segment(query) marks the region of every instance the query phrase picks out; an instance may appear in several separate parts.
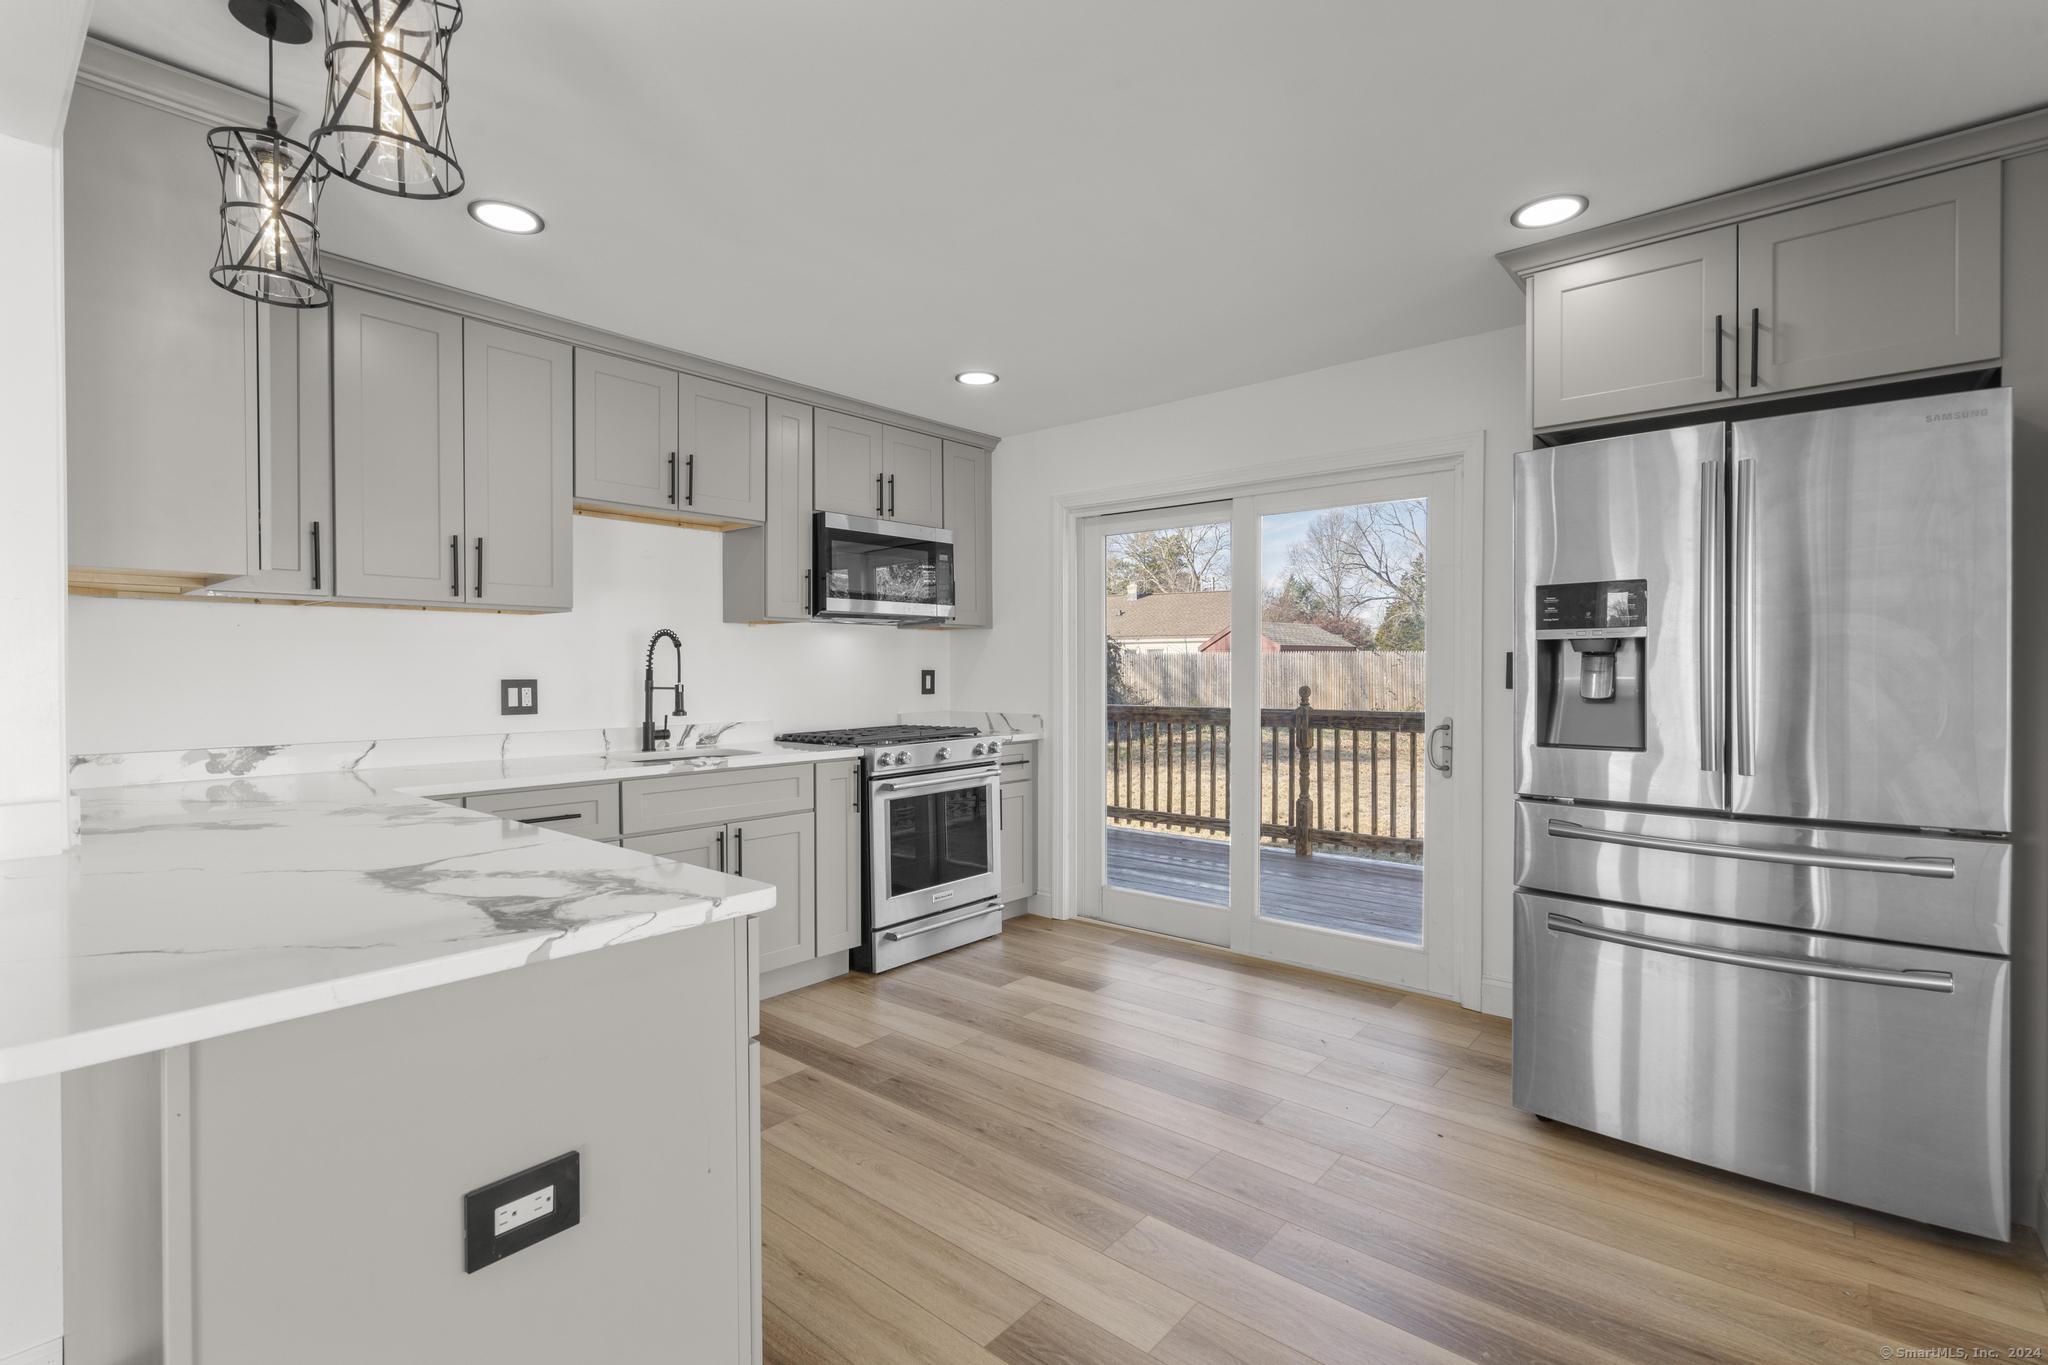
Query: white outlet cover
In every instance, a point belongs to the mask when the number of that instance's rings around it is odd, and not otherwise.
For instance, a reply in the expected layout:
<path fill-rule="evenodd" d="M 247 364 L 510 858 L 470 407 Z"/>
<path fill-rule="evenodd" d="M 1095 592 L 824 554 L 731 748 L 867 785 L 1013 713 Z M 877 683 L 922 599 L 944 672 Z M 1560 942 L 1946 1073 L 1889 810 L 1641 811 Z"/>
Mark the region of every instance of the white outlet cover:
<path fill-rule="evenodd" d="M 555 1206 L 555 1187 L 550 1185 L 497 1208 L 494 1213 L 494 1235 L 499 1236 L 553 1213 Z"/>
<path fill-rule="evenodd" d="M 520 694 L 519 705 L 530 708 L 534 705 L 534 689 L 530 687 L 524 687 L 519 690 Z"/>

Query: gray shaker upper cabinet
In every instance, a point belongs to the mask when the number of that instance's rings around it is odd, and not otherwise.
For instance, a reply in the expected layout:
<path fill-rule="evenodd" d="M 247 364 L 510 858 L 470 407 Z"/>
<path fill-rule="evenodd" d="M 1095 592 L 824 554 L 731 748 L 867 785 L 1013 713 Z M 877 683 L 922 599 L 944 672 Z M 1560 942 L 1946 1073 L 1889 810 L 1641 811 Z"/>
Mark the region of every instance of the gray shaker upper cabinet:
<path fill-rule="evenodd" d="M 331 433 L 331 315 L 328 309 L 300 310 L 277 307 L 257 311 L 258 337 L 263 359 L 261 399 L 258 410 L 256 513 L 249 524 L 251 572 L 216 584 L 214 591 L 231 595 L 325 598 L 335 595 L 333 565 L 334 532 Z"/>
<path fill-rule="evenodd" d="M 767 397 L 767 482 L 765 523 L 758 527 L 745 527 L 724 536 L 724 620 L 736 623 L 805 620 L 810 614 L 814 463 L 814 422 L 813 407 L 780 397 Z"/>
<path fill-rule="evenodd" d="M 943 527 L 945 511 L 943 491 L 944 467 L 943 443 L 939 438 L 892 427 L 884 427 L 885 516 L 892 520 L 928 527 Z"/>
<path fill-rule="evenodd" d="M 1773 393 L 1995 359 L 2000 353 L 2001 163 L 1992 161 L 1881 187 L 1744 222 L 1739 227 L 1741 382 L 1743 393 Z"/>
<path fill-rule="evenodd" d="M 464 467 L 466 603 L 506 608 L 565 609 L 572 605 L 573 351 L 567 344 L 469 319 L 464 327 Z"/>
<path fill-rule="evenodd" d="M 760 522 L 767 518 L 766 399 L 765 394 L 686 374 L 679 377 L 679 429 L 683 463 L 681 495 L 683 511 L 724 520 Z"/>
<path fill-rule="evenodd" d="M 575 353 L 575 496 L 580 499 L 669 512 L 681 510 L 681 450 L 678 435 L 680 377 L 675 371 L 579 347 Z"/>
<path fill-rule="evenodd" d="M 335 571 L 338 594 L 356 598 L 460 605 L 465 587 L 461 541 L 464 525 L 463 320 L 454 314 L 353 289 L 336 288 L 333 300 Z"/>
<path fill-rule="evenodd" d="M 1737 229 L 1730 225 L 1537 272 L 1531 282 L 1533 420 L 1537 427 L 1584 423 L 1735 397 L 1736 381 L 1733 341 L 1737 300 Z"/>
<path fill-rule="evenodd" d="M 83 84 L 74 93 L 65 132 L 64 218 L 70 564 L 81 567 L 187 573 L 221 577 L 251 573 L 251 496 L 257 440 L 257 305 L 224 292 L 207 278 L 219 234 L 218 181 L 204 140 L 207 126 Z M 47 258 L 23 268 L 51 268 Z"/>
<path fill-rule="evenodd" d="M 885 516 L 884 429 L 879 423 L 820 408 L 816 409 L 814 502 L 817 511 L 875 518 Z"/>
<path fill-rule="evenodd" d="M 943 493 L 945 508 L 944 526 L 954 535 L 955 609 L 951 622 L 955 626 L 992 626 L 991 534 L 992 524 L 991 477 L 989 451 L 948 440 L 944 445 Z"/>

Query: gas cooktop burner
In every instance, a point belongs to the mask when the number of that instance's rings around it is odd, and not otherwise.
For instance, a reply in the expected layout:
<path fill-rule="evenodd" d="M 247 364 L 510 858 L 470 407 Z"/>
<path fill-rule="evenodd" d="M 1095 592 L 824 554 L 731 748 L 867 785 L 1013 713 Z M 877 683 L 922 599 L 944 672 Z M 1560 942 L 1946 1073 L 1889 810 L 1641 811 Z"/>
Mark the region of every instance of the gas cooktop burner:
<path fill-rule="evenodd" d="M 788 733 L 775 736 L 776 741 L 782 743 L 861 747 L 869 747 L 973 737 L 980 732 L 970 727 L 907 724 L 848 728 Z"/>

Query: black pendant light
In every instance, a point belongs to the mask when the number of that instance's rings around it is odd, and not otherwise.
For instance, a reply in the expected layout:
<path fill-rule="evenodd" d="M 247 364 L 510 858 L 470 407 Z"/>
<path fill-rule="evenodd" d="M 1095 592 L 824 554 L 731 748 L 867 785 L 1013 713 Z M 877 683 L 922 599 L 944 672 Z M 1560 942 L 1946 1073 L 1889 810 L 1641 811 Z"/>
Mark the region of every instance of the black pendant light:
<path fill-rule="evenodd" d="M 270 72 L 267 124 L 261 129 L 227 126 L 211 129 L 207 138 L 221 181 L 220 240 L 210 278 L 221 288 L 259 302 L 305 308 L 326 306 L 331 296 L 319 260 L 317 215 L 319 195 L 326 172 L 310 146 L 279 133 L 274 98 L 275 44 L 306 44 L 313 34 L 310 14 L 294 0 L 229 0 L 228 9 L 237 20 L 266 38 Z"/>
<path fill-rule="evenodd" d="M 370 189 L 402 197 L 440 199 L 460 193 L 465 179 L 453 152 L 448 120 L 448 47 L 462 20 L 462 0 L 320 0 L 326 43 L 326 90 L 323 118 L 313 142 L 333 175 Z"/>

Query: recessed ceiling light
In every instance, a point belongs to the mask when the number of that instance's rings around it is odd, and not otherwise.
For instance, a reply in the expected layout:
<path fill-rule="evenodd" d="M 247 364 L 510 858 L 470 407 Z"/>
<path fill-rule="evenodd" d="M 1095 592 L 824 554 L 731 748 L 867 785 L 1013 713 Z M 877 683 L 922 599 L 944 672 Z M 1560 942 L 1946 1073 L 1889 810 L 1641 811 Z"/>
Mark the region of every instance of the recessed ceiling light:
<path fill-rule="evenodd" d="M 540 233 L 545 225 L 540 216 L 528 209 L 508 202 L 478 199 L 470 201 L 467 207 L 470 216 L 481 224 L 498 230 L 521 235 L 530 235 Z"/>
<path fill-rule="evenodd" d="M 998 382 L 999 376 L 992 372 L 984 371 L 967 371 L 956 374 L 955 378 L 958 383 L 969 386 L 985 386 L 992 385 Z"/>
<path fill-rule="evenodd" d="M 1530 202 L 1516 209 L 1511 215 L 1513 225 L 1526 229 L 1539 229 L 1557 225 L 1581 215 L 1588 208 L 1588 200 L 1582 195 L 1569 194 L 1543 197 Z"/>

